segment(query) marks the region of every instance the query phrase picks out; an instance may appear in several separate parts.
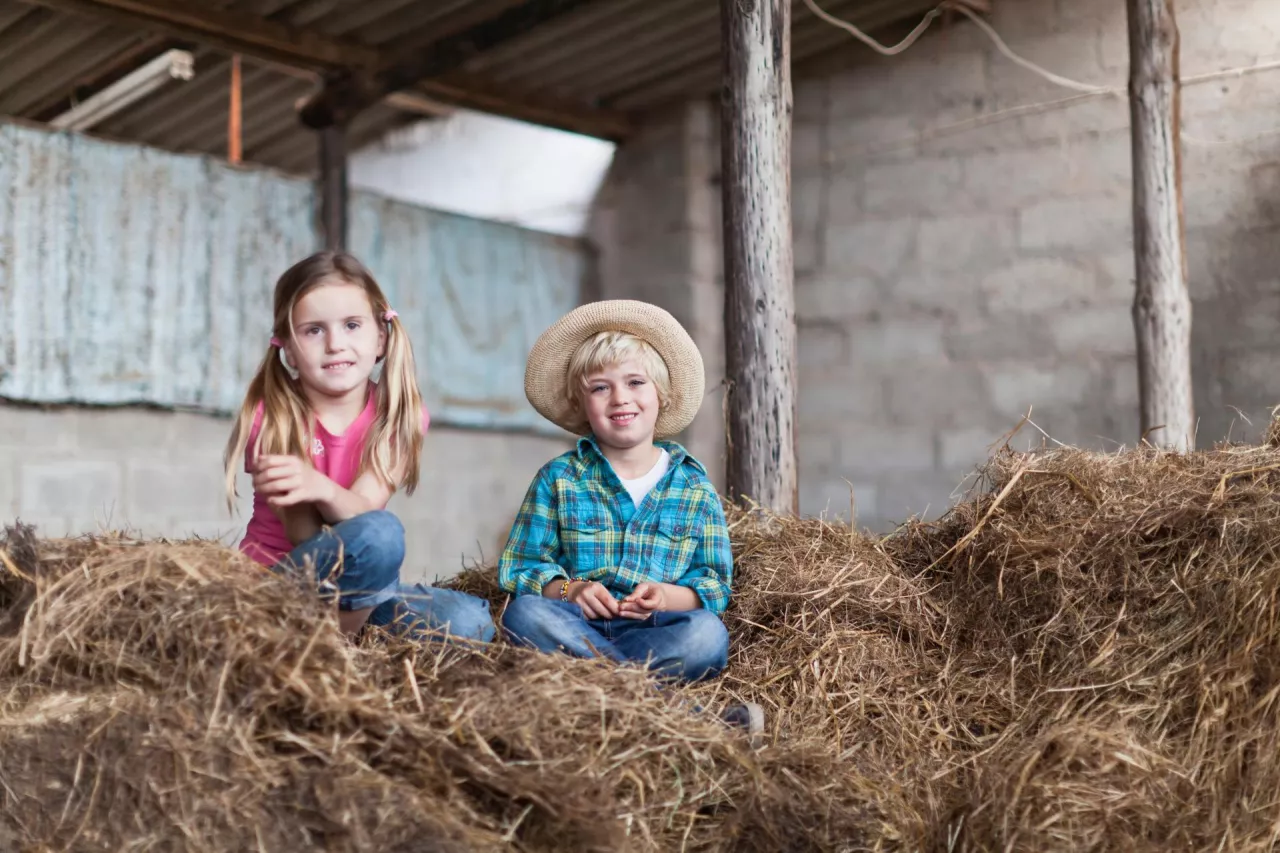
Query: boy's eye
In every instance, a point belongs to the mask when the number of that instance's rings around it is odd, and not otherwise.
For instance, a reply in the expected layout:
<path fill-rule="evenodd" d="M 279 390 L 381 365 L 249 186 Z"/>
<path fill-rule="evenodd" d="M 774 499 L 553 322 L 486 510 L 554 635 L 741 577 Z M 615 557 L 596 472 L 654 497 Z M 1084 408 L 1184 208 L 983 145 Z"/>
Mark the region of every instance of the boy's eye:
<path fill-rule="evenodd" d="M 598 393 L 598 392 L 607 390 L 607 385 L 597 384 L 591 388 L 593 393 Z"/>

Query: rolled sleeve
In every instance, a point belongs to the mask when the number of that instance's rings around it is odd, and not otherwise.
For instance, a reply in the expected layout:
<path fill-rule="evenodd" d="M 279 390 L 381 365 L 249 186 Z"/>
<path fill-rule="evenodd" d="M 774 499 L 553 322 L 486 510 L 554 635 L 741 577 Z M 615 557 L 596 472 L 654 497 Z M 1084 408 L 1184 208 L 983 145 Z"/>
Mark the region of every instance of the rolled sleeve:
<path fill-rule="evenodd" d="M 544 467 L 529 487 L 499 561 L 498 574 L 499 584 L 504 590 L 519 595 L 540 595 L 545 585 L 558 577 L 565 576 L 566 572 L 559 564 L 560 546 L 556 516 L 556 500 L 547 471 Z"/>
<path fill-rule="evenodd" d="M 723 510 L 717 498 L 713 497 L 702 528 L 700 539 L 689 568 L 677 583 L 691 589 L 699 596 L 704 608 L 718 615 L 723 614 L 729 602 L 732 579 L 733 561 L 731 545 Z"/>

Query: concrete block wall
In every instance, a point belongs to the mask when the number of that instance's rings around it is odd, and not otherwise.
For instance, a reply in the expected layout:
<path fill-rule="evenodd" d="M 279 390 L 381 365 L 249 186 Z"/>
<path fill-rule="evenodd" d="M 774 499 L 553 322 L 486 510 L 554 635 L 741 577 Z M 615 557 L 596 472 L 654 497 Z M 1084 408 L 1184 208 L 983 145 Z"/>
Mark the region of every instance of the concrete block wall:
<path fill-rule="evenodd" d="M 214 538 L 232 546 L 238 543 L 250 513 L 251 488 L 246 475 L 238 477 L 240 499 L 236 516 L 226 507 L 220 459 L 231 424 L 230 419 L 144 409 L 36 408 L 0 405 L 0 515 L 36 525 L 41 535 L 56 536 L 114 529 L 149 536 Z M 406 526 L 408 552 L 402 575 L 407 581 L 451 576 L 472 560 L 496 559 L 528 485 L 540 465 L 569 446 L 563 442 L 536 436 L 432 427 L 426 439 L 419 488 L 413 496 L 395 495 L 390 506 Z"/>
<path fill-rule="evenodd" d="M 792 185 L 799 357 L 799 444 L 802 512 L 849 515 L 851 489 L 860 525 L 884 529 L 916 513 L 933 516 L 944 509 L 989 448 L 1026 414 L 1054 440 L 1098 449 L 1132 445 L 1139 437 L 1133 298 L 1129 109 L 1124 96 L 1082 97 L 1014 65 L 972 23 L 936 28 L 903 55 L 882 59 L 855 42 L 795 75 Z M 1280 121 L 1274 108 L 1280 70 L 1188 83 L 1183 93 L 1185 206 L 1189 287 L 1193 301 L 1193 368 L 1200 443 L 1257 437 L 1280 395 L 1280 143 Z M 1110 0 L 1022 0 L 993 4 L 992 24 L 1016 52 L 1058 74 L 1091 84 L 1124 88 L 1129 70 L 1124 5 Z M 1266 0 L 1179 0 L 1183 78 L 1280 59 L 1280 5 Z M 706 177 L 681 168 L 690 155 L 670 148 L 663 168 L 651 147 L 643 156 L 650 173 L 701 183 L 683 188 L 685 201 L 705 191 Z M 647 265 L 632 245 L 624 291 L 645 298 Z M 625 214 L 631 222 L 654 221 L 657 208 L 637 185 Z M 658 118 L 675 137 L 689 123 L 688 111 Z M 623 146 L 614 173 L 625 175 L 636 149 Z M 1024 426 L 1015 444 L 1046 441 L 1041 431 Z M 627 248 L 605 242 L 602 257 Z M 707 277 L 688 274 L 690 288 Z"/>
<path fill-rule="evenodd" d="M 599 249 L 595 299 L 633 298 L 647 300 L 671 312 L 689 332 L 703 355 L 708 390 L 700 414 L 680 440 L 708 469 L 715 484 L 722 488 L 725 438 L 722 419 L 724 362 L 722 257 L 720 249 L 719 190 L 715 183 L 719 162 L 715 111 L 709 103 L 691 102 L 667 114 L 653 117 L 614 162 L 596 199 L 589 220 L 588 237 Z"/>

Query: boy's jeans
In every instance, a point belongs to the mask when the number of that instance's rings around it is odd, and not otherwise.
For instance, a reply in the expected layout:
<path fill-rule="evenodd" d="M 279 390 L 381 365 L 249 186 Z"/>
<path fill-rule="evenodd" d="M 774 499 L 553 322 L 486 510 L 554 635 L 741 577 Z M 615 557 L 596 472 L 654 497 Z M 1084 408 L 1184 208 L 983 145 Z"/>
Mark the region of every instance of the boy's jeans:
<path fill-rule="evenodd" d="M 337 594 L 339 608 L 346 611 L 373 608 L 367 624 L 385 628 L 398 636 L 421 639 L 428 630 L 447 630 L 452 636 L 490 642 L 496 632 L 487 601 L 457 591 L 434 588 L 423 584 L 402 584 L 398 578 L 405 553 L 404 528 L 394 514 L 380 509 L 354 517 L 323 530 L 297 546 L 272 569 L 276 571 L 291 571 L 312 561 L 323 594 Z M 342 571 L 333 577 L 340 564 Z"/>
<path fill-rule="evenodd" d="M 547 652 L 562 651 L 576 657 L 593 657 L 598 654 L 619 662 L 628 661 L 644 663 L 663 676 L 686 681 L 695 681 L 715 677 L 727 666 L 728 633 L 720 618 L 706 610 L 655 612 L 642 621 L 619 617 L 608 619 L 585 619 L 578 605 L 535 595 L 522 595 L 511 599 L 502 617 L 503 628 L 512 641 Z"/>

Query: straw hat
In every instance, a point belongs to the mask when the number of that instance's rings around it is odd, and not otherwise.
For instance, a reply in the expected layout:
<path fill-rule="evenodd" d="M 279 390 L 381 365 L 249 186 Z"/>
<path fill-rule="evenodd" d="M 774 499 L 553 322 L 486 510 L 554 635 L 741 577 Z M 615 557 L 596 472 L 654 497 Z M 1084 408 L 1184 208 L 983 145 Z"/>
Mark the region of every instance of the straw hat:
<path fill-rule="evenodd" d="M 656 420 L 655 438 L 666 438 L 680 433 L 692 422 L 703 400 L 705 379 L 702 357 L 689 334 L 670 313 L 649 303 L 630 300 L 610 300 L 586 304 L 569 313 L 545 331 L 535 343 L 528 357 L 525 375 L 525 392 L 529 401 L 541 415 L 569 432 L 582 433 L 582 415 L 570 402 L 567 391 L 568 367 L 573 354 L 580 345 L 600 331 L 625 331 L 649 343 L 663 359 L 670 375 L 671 398 Z"/>

